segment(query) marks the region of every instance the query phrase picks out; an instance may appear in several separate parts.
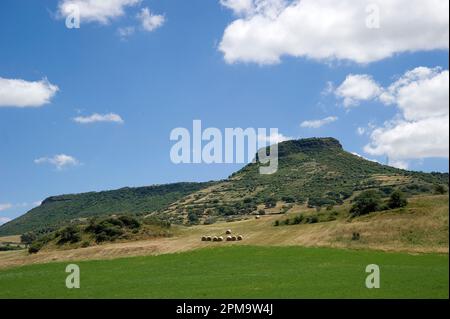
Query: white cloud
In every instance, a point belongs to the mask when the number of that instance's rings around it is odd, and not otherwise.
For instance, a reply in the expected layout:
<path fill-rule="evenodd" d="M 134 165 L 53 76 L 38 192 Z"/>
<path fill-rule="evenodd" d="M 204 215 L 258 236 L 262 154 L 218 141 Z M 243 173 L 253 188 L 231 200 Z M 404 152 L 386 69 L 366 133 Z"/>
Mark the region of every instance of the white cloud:
<path fill-rule="evenodd" d="M 375 128 L 371 134 L 371 142 L 364 149 L 366 153 L 373 155 L 387 155 L 392 163 L 400 167 L 405 167 L 405 160 L 429 158 L 433 157 L 448 158 L 449 148 L 449 70 L 433 69 L 420 67 L 406 73 L 386 89 L 379 97 L 380 101 L 386 104 L 395 105 L 399 110 L 399 114 L 392 120 L 387 122 L 381 127 Z"/>
<path fill-rule="evenodd" d="M 297 0 L 293 1 L 271 0 L 220 0 L 223 5 L 233 10 L 239 16 L 225 29 L 219 48 L 227 63 L 244 62 L 252 62 L 260 64 L 270 64 L 279 63 L 282 56 L 304 57 L 319 60 L 348 60 L 363 64 L 381 60 L 402 52 L 426 51 L 449 48 L 449 0 L 379 0 L 375 2 L 379 11 L 380 28 L 368 28 L 366 21 L 374 13 L 366 11 L 374 0 Z"/>
<path fill-rule="evenodd" d="M 338 117 L 334 116 L 330 116 L 325 118 L 317 120 L 310 120 L 302 122 L 300 125 L 303 128 L 319 128 L 323 126 L 334 122 L 338 120 Z"/>
<path fill-rule="evenodd" d="M 11 221 L 11 219 L 7 217 L 4 217 L 0 216 L 0 225 L 2 225 L 10 221 Z"/>
<path fill-rule="evenodd" d="M 150 32 L 155 30 L 163 25 L 165 21 L 165 17 L 162 15 L 156 15 L 151 13 L 149 9 L 150 8 L 142 8 L 140 12 L 137 16 L 141 23 L 142 28 L 145 30 Z"/>
<path fill-rule="evenodd" d="M 64 154 L 60 154 L 52 157 L 42 157 L 34 160 L 35 164 L 40 164 L 47 163 L 55 166 L 57 170 L 61 170 L 66 167 L 71 166 L 75 166 L 79 164 L 79 161 L 75 158 L 71 156 Z"/>
<path fill-rule="evenodd" d="M 118 28 L 117 33 L 118 34 L 120 38 L 125 39 L 130 36 L 134 34 L 135 32 L 135 27 L 131 26 L 126 26 L 128 27 L 122 27 Z"/>
<path fill-rule="evenodd" d="M 388 164 L 389 165 L 393 167 L 395 167 L 400 169 L 404 169 L 404 170 L 408 169 L 409 165 L 410 164 L 406 161 L 398 160 L 390 160 Z"/>
<path fill-rule="evenodd" d="M 131 7 L 139 4 L 142 0 L 61 0 L 58 6 L 60 15 L 64 17 L 70 16 L 74 12 L 74 8 L 77 8 L 80 14 L 80 18 L 81 22 L 98 22 L 102 24 L 107 24 L 113 19 L 124 15 L 126 7 Z"/>
<path fill-rule="evenodd" d="M 360 135 L 364 135 L 366 132 L 366 128 L 362 127 L 358 127 L 357 130 L 357 134 Z"/>
<path fill-rule="evenodd" d="M 9 209 L 13 207 L 13 205 L 9 203 L 0 203 L 0 211 L 3 211 Z"/>
<path fill-rule="evenodd" d="M 284 136 L 283 134 L 279 133 L 271 133 L 271 135 L 269 136 L 264 135 L 266 134 L 258 135 L 258 141 L 262 143 L 276 144 L 289 140 L 293 139 L 292 137 Z"/>
<path fill-rule="evenodd" d="M 89 116 L 79 116 L 74 118 L 73 120 L 78 123 L 83 124 L 87 124 L 99 122 L 109 122 L 120 123 L 120 124 L 124 123 L 124 122 L 120 115 L 114 113 L 102 114 L 95 113 Z"/>
<path fill-rule="evenodd" d="M 43 79 L 40 81 L 27 81 L 20 79 L 7 79 L 0 77 L 0 107 L 39 107 L 50 102 L 51 99 L 56 93 L 59 90 L 57 86 L 50 83 L 47 79 Z"/>
<path fill-rule="evenodd" d="M 356 152 L 351 152 L 351 154 L 352 154 L 363 159 L 373 162 L 381 164 L 380 163 L 379 161 L 374 159 L 370 159 L 366 157 L 365 157 L 360 154 Z"/>
<path fill-rule="evenodd" d="M 335 90 L 335 95 L 338 97 L 343 99 L 343 103 L 345 107 L 350 107 L 358 105 L 360 101 L 366 101 L 377 97 L 381 94 L 382 90 L 379 85 L 375 82 L 371 76 L 365 74 L 359 75 L 350 74 L 346 78 L 342 84 Z"/>

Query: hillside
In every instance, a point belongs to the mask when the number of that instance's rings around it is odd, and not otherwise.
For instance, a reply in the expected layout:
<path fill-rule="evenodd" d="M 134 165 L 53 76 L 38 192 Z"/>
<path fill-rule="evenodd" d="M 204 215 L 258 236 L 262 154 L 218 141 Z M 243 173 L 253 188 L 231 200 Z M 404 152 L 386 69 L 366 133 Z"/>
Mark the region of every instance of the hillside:
<path fill-rule="evenodd" d="M 269 212 L 274 213 L 284 213 L 298 206 L 305 206 L 318 209 L 342 204 L 356 193 L 368 189 L 378 189 L 387 197 L 396 188 L 409 195 L 432 194 L 436 185 L 448 185 L 448 173 L 425 173 L 402 170 L 370 161 L 345 151 L 335 138 L 310 138 L 306 139 L 287 141 L 279 144 L 279 167 L 277 173 L 270 175 L 259 175 L 259 163 L 251 163 L 225 180 L 190 195 L 169 206 L 165 211 L 154 213 L 162 218 L 167 218 L 174 223 L 186 223 L 211 222 L 218 218 L 233 219 L 243 215 Z"/>
<path fill-rule="evenodd" d="M 0 269 L 29 264 L 59 261 L 115 259 L 120 257 L 158 255 L 195 250 L 201 248 L 216 248 L 247 245 L 270 247 L 290 246 L 343 248 L 353 250 L 370 250 L 414 253 L 433 253 L 448 254 L 449 225 L 448 214 L 449 195 L 418 195 L 410 198 L 407 206 L 403 208 L 376 212 L 364 216 L 348 219 L 349 206 L 347 203 L 336 208 L 332 211 L 324 210 L 317 212 L 314 208 L 294 207 L 289 213 L 260 216 L 259 220 L 253 216 L 243 216 L 242 220 L 233 222 L 219 221 L 215 224 L 190 226 L 174 225 L 167 229 L 172 236 L 139 236 L 130 240 L 118 240 L 113 242 L 91 243 L 90 247 L 79 248 L 82 243 L 55 245 L 54 241 L 35 254 L 29 254 L 26 250 L 16 251 L 0 252 Z M 233 234 L 241 234 L 245 237 L 242 241 L 228 242 L 215 242 L 201 241 L 201 236 L 224 236 L 226 229 L 231 229 Z M 311 224 L 283 224 L 286 219 L 292 220 L 300 214 L 307 216 L 318 215 L 319 222 Z M 352 238 L 355 232 L 361 234 L 357 241 Z M 282 222 L 278 227 L 274 226 L 277 220 Z M 334 216 L 334 219 L 325 219 L 327 215 Z M 84 238 L 89 234 L 83 234 Z"/>
<path fill-rule="evenodd" d="M 436 173 L 424 173 L 401 170 L 364 159 L 345 151 L 335 138 L 310 138 L 279 143 L 279 167 L 277 172 L 271 175 L 260 175 L 258 163 L 249 164 L 223 181 L 204 183 L 183 183 L 134 188 L 126 188 L 110 191 L 58 196 L 48 198 L 38 207 L 33 209 L 26 214 L 0 227 L 0 236 L 19 234 L 28 231 L 56 227 L 73 220 L 94 216 L 120 214 L 150 215 L 174 224 L 187 224 L 212 223 L 221 219 L 233 220 L 249 214 L 281 213 L 304 206 L 317 209 L 339 205 L 351 199 L 355 193 L 372 188 L 377 189 L 387 196 L 395 189 L 400 189 L 408 195 L 433 194 L 435 185 L 448 185 L 448 174 Z"/>
<path fill-rule="evenodd" d="M 163 209 L 173 202 L 187 195 L 207 186 L 211 185 L 211 183 L 176 183 L 172 184 L 130 188 L 128 187 L 116 190 L 55 196 L 45 199 L 40 206 L 33 209 L 21 216 L 5 224 L 0 227 L 0 236 L 21 234 L 28 231 L 44 231 L 54 229 L 70 221 L 82 218 L 115 214 L 130 214 L 137 215 Z"/>

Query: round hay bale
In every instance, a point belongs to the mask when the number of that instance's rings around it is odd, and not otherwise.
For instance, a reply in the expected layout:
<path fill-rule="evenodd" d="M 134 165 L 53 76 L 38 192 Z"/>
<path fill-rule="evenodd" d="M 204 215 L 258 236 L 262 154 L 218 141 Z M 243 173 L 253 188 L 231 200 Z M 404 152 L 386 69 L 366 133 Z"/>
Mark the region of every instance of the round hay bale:
<path fill-rule="evenodd" d="M 238 235 L 237 238 L 238 242 L 239 241 L 243 240 L 243 236 L 242 235 Z"/>
<path fill-rule="evenodd" d="M 206 236 L 202 236 L 201 239 L 201 241 L 206 241 L 206 239 L 207 241 Z"/>
<path fill-rule="evenodd" d="M 207 236 L 206 239 L 207 241 L 211 241 L 212 240 L 211 236 Z"/>
<path fill-rule="evenodd" d="M 256 215 L 256 219 L 260 219 L 260 215 Z"/>
<path fill-rule="evenodd" d="M 229 241 L 233 240 L 232 239 L 232 236 L 227 236 L 226 240 Z"/>
<path fill-rule="evenodd" d="M 237 237 L 236 236 L 232 236 L 231 239 L 232 241 L 236 241 L 237 239 Z"/>
<path fill-rule="evenodd" d="M 221 235 L 219 238 L 218 236 L 218 241 L 220 241 L 220 242 L 224 240 L 224 239 Z"/>
<path fill-rule="evenodd" d="M 232 233 L 230 229 L 228 229 L 227 231 L 226 229 L 226 234 L 231 234 Z"/>
<path fill-rule="evenodd" d="M 216 236 L 214 236 L 213 239 L 214 242 L 217 242 L 218 241 L 218 237 Z"/>

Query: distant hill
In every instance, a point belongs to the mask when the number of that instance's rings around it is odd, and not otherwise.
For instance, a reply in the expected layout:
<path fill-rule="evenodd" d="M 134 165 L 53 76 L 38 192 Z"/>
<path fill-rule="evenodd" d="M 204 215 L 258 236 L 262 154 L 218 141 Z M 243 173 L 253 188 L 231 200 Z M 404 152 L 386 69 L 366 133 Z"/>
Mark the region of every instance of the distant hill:
<path fill-rule="evenodd" d="M 310 138 L 283 142 L 279 144 L 279 167 L 277 172 L 271 175 L 259 175 L 259 163 L 252 163 L 232 175 L 228 179 L 201 190 L 171 205 L 168 210 L 158 213 L 162 217 L 168 217 L 171 222 L 195 222 L 219 216 L 236 216 L 252 213 L 256 213 L 262 208 L 270 208 L 281 203 L 288 207 L 301 204 L 317 208 L 341 204 L 355 193 L 366 189 L 375 188 L 388 195 L 397 187 L 409 195 L 433 193 L 435 185 L 448 185 L 448 173 L 426 173 L 402 170 L 371 161 L 345 151 L 339 141 L 333 138 Z"/>
<path fill-rule="evenodd" d="M 175 201 L 201 189 L 211 185 L 211 183 L 174 183 L 171 184 L 132 188 L 128 187 L 115 190 L 55 196 L 50 197 L 44 200 L 41 205 L 31 210 L 25 214 L 5 224 L 0 227 L 0 236 L 20 234 L 33 230 L 39 230 L 54 229 L 69 221 L 81 218 L 114 214 L 130 214 L 137 215 L 163 209 Z"/>
<path fill-rule="evenodd" d="M 400 189 L 410 195 L 433 193 L 436 185 L 444 185 L 448 188 L 448 173 L 425 173 L 402 170 L 374 162 L 352 154 L 344 150 L 338 140 L 331 138 L 311 138 L 283 142 L 279 144 L 279 167 L 277 172 L 271 175 L 259 175 L 259 163 L 250 163 L 223 181 L 204 183 L 182 183 L 133 188 L 123 188 L 118 190 L 51 197 L 45 200 L 42 205 L 29 211 L 24 215 L 0 227 L 0 236 L 19 234 L 27 231 L 58 226 L 71 220 L 93 216 L 120 214 L 151 215 L 175 223 L 186 223 L 193 224 L 221 218 L 226 218 L 258 213 L 262 210 L 278 208 L 278 212 L 285 212 L 293 205 L 301 205 L 318 208 L 339 205 L 353 197 L 355 193 L 367 189 L 378 189 L 387 196 L 395 189 Z"/>

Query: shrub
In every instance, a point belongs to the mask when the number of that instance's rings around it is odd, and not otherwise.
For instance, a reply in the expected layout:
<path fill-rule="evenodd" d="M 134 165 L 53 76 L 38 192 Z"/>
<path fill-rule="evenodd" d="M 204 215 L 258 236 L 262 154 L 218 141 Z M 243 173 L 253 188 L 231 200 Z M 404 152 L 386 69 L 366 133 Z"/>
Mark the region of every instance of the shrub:
<path fill-rule="evenodd" d="M 124 215 L 117 218 L 122 222 L 122 224 L 126 227 L 132 229 L 137 229 L 141 227 L 141 223 L 135 218 L 131 216 Z"/>
<path fill-rule="evenodd" d="M 280 224 L 280 223 L 277 219 L 274 223 L 274 226 L 279 226 Z"/>
<path fill-rule="evenodd" d="M 302 223 L 304 219 L 303 215 L 299 214 L 301 215 L 296 216 L 293 220 L 293 224 L 300 224 Z"/>
<path fill-rule="evenodd" d="M 60 237 L 58 241 L 58 244 L 72 243 L 75 243 L 81 240 L 81 236 L 79 232 L 79 229 L 74 226 L 68 226 L 59 231 L 57 235 Z"/>
<path fill-rule="evenodd" d="M 305 222 L 308 224 L 312 224 L 320 222 L 319 221 L 319 220 L 318 216 L 314 215 L 310 216 L 307 217 Z"/>
<path fill-rule="evenodd" d="M 28 249 L 28 251 L 31 255 L 32 254 L 36 253 L 40 251 L 44 244 L 42 242 L 38 241 L 34 242 L 33 242 Z"/>
<path fill-rule="evenodd" d="M 447 189 L 442 185 L 438 184 L 439 185 L 434 185 L 434 191 L 436 194 L 440 194 L 442 195 L 447 193 Z"/>
<path fill-rule="evenodd" d="M 29 245 L 38 238 L 34 232 L 28 232 L 23 234 L 22 234 L 20 238 L 21 238 L 21 243 L 28 245 Z"/>
<path fill-rule="evenodd" d="M 277 202 L 275 198 L 271 197 L 267 198 L 266 198 L 264 202 L 266 208 L 273 208 L 275 207 Z"/>
<path fill-rule="evenodd" d="M 395 190 L 391 195 L 387 204 L 389 208 L 393 209 L 397 208 L 404 207 L 406 206 L 408 202 L 406 198 L 405 194 L 398 190 Z"/>
<path fill-rule="evenodd" d="M 354 200 L 353 205 L 350 212 L 353 216 L 358 216 L 368 214 L 372 212 L 380 211 L 382 205 L 380 193 L 374 190 L 367 190 L 358 195 Z"/>

